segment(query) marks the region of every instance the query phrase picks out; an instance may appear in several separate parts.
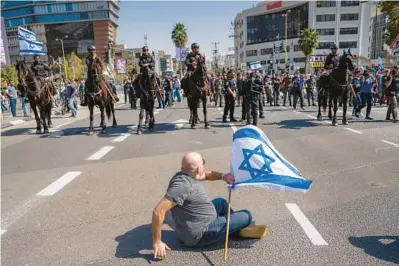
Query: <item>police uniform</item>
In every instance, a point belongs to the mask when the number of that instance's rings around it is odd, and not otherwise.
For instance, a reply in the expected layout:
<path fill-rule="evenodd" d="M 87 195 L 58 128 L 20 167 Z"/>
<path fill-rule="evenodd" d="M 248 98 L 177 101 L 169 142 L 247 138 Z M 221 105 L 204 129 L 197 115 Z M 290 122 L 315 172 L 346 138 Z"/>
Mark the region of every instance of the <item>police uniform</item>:
<path fill-rule="evenodd" d="M 104 70 L 104 65 L 101 59 L 98 57 L 92 58 L 90 55 L 86 57 L 85 61 L 87 68 L 87 78 L 85 84 L 85 92 L 92 93 L 93 93 L 97 92 L 98 88 L 96 87 L 101 77 Z M 93 68 L 93 64 L 97 64 L 99 67 L 100 73 L 97 73 L 97 69 Z"/>
<path fill-rule="evenodd" d="M 258 121 L 259 101 L 260 103 L 261 94 L 263 90 L 263 83 L 259 75 L 254 77 L 251 77 L 247 82 L 245 91 L 246 99 L 246 107 L 247 125 L 251 124 L 251 115 L 253 120 L 252 125 L 258 126 L 257 125 Z"/>
<path fill-rule="evenodd" d="M 185 64 L 187 68 L 187 76 L 190 76 L 194 70 L 194 68 L 193 63 L 197 61 L 196 60 L 199 56 L 200 61 L 203 61 L 203 57 L 202 56 L 199 52 L 195 53 L 193 52 L 189 52 L 186 57 Z"/>
<path fill-rule="evenodd" d="M 163 82 L 163 88 L 165 92 L 165 106 L 170 106 L 172 105 L 171 98 L 171 82 L 169 78 L 167 77 L 166 77 Z"/>
<path fill-rule="evenodd" d="M 139 61 L 140 73 L 144 73 L 145 69 L 146 69 L 144 65 L 147 64 L 149 69 L 153 70 L 155 66 L 155 62 L 153 57 L 149 54 L 145 55 L 143 53 L 140 57 Z"/>
<path fill-rule="evenodd" d="M 230 118 L 230 122 L 237 122 L 234 117 L 235 98 L 229 93 L 228 89 L 230 88 L 230 89 L 233 93 L 237 93 L 237 87 L 236 82 L 234 78 L 228 78 L 225 84 L 225 105 L 223 117 L 223 122 L 227 122 L 227 116 L 229 112 Z"/>
<path fill-rule="evenodd" d="M 217 106 L 219 100 L 219 107 L 222 107 L 222 93 L 224 89 L 224 82 L 225 82 L 223 78 L 218 78 L 215 82 L 215 106 Z"/>
<path fill-rule="evenodd" d="M 126 82 L 124 85 L 124 90 L 126 95 L 127 93 L 131 107 L 131 109 L 137 109 L 137 98 L 135 94 L 134 88 L 132 82 Z"/>
<path fill-rule="evenodd" d="M 331 71 L 339 66 L 339 56 L 337 51 L 335 54 L 331 52 L 327 57 L 324 65 L 324 69 L 327 70 L 327 73 L 331 73 Z M 331 46 L 331 49 L 338 49 L 338 48 L 335 44 Z"/>
<path fill-rule="evenodd" d="M 314 92 L 316 84 L 314 79 L 308 79 L 306 82 L 306 89 L 308 104 L 309 107 L 310 105 L 310 97 L 312 100 L 312 105 L 315 106 L 314 99 Z"/>
<path fill-rule="evenodd" d="M 36 61 L 31 65 L 31 69 L 34 73 L 36 77 L 40 84 L 39 85 L 41 89 L 45 84 L 45 78 L 46 78 L 52 75 L 52 72 L 48 65 L 45 64 L 41 62 L 36 62 Z"/>
<path fill-rule="evenodd" d="M 399 72 L 398 72 L 391 76 L 392 80 L 390 85 L 386 90 L 386 94 L 388 97 L 388 108 L 386 116 L 386 120 L 390 120 L 390 116 L 392 113 L 393 122 L 396 123 L 398 122 L 397 109 L 398 104 L 399 100 Z"/>

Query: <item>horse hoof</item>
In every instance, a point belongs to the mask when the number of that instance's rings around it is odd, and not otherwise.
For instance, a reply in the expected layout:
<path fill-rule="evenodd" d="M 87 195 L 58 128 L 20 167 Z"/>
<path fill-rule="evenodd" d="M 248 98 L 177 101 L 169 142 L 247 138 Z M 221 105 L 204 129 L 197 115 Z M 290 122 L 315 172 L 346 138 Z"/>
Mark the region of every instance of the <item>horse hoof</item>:
<path fill-rule="evenodd" d="M 337 122 L 333 122 L 332 125 L 334 126 L 338 126 L 338 123 Z"/>
<path fill-rule="evenodd" d="M 112 127 L 114 128 L 118 127 L 117 126 L 116 122 L 115 125 L 114 123 Z"/>
<path fill-rule="evenodd" d="M 196 125 L 191 125 L 191 129 L 195 129 L 196 127 Z"/>
<path fill-rule="evenodd" d="M 144 132 L 142 130 L 137 130 L 137 135 L 140 135 Z"/>
<path fill-rule="evenodd" d="M 343 121 L 342 124 L 344 125 L 348 125 L 348 122 L 347 121 Z"/>
<path fill-rule="evenodd" d="M 205 124 L 205 129 L 210 129 L 211 126 L 209 124 Z"/>
<path fill-rule="evenodd" d="M 50 124 L 49 123 L 48 128 L 52 128 L 53 126 L 54 125 Z"/>
<path fill-rule="evenodd" d="M 44 129 L 43 133 L 45 134 L 49 134 L 49 130 L 48 129 Z"/>
<path fill-rule="evenodd" d="M 42 134 L 41 129 L 37 129 L 36 132 L 36 134 L 41 134 L 41 132 Z"/>
<path fill-rule="evenodd" d="M 88 131 L 87 135 L 93 135 L 94 133 L 94 131 Z"/>
<path fill-rule="evenodd" d="M 319 121 L 322 121 L 323 120 L 322 117 L 317 117 L 318 122 Z"/>

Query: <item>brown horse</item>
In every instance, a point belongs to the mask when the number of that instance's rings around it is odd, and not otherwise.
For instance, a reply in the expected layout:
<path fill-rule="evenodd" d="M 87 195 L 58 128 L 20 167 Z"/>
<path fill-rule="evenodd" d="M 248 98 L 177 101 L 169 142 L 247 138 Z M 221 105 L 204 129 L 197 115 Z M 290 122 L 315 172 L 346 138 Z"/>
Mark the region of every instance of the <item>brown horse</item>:
<path fill-rule="evenodd" d="M 89 109 L 90 115 L 90 123 L 88 131 L 88 135 L 92 135 L 94 132 L 93 124 L 94 114 L 94 106 L 96 106 L 100 109 L 101 115 L 101 121 L 100 126 L 102 129 L 102 133 L 107 133 L 107 128 L 105 120 L 104 108 L 109 121 L 112 112 L 113 118 L 113 127 L 117 127 L 117 123 L 115 117 L 115 110 L 114 106 L 115 100 L 113 96 L 110 88 L 111 86 L 105 80 L 102 75 L 100 66 L 95 62 L 90 65 L 91 69 L 90 73 L 96 73 L 93 75 L 88 75 L 86 82 L 87 104 Z"/>
<path fill-rule="evenodd" d="M 205 64 L 205 60 L 200 60 L 200 58 L 196 59 L 197 66 L 193 72 L 189 77 L 185 77 L 182 81 L 182 88 L 186 95 L 189 108 L 190 108 L 190 118 L 191 128 L 194 129 L 199 121 L 198 113 L 199 103 L 201 99 L 203 105 L 204 123 L 206 129 L 210 128 L 207 118 L 207 95 L 209 94 L 209 90 L 206 66 Z"/>
<path fill-rule="evenodd" d="M 53 104 L 54 99 L 53 96 L 53 87 L 46 83 L 42 86 L 33 72 L 30 67 L 26 65 L 25 59 L 21 60 L 22 61 L 17 60 L 16 68 L 18 73 L 19 87 L 26 89 L 28 99 L 31 107 L 34 113 L 36 122 L 37 124 L 36 133 L 41 134 L 41 125 L 43 125 L 43 133 L 45 134 L 49 133 L 49 130 L 52 126 L 51 115 L 51 111 Z M 40 113 L 40 118 L 37 110 L 37 106 Z"/>

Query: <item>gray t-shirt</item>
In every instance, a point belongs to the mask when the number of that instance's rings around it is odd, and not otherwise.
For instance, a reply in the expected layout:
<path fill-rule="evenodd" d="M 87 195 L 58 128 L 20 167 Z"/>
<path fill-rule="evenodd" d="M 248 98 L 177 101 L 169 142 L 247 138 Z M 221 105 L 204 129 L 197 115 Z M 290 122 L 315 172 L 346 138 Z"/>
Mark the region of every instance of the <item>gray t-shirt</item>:
<path fill-rule="evenodd" d="M 197 244 L 210 223 L 212 221 L 217 217 L 216 211 L 214 205 L 209 199 L 205 189 L 201 181 L 198 181 L 191 177 L 181 172 L 177 172 L 172 178 L 170 182 L 166 193 L 165 198 L 176 203 L 176 206 L 171 210 L 178 234 L 185 245 L 190 246 Z"/>

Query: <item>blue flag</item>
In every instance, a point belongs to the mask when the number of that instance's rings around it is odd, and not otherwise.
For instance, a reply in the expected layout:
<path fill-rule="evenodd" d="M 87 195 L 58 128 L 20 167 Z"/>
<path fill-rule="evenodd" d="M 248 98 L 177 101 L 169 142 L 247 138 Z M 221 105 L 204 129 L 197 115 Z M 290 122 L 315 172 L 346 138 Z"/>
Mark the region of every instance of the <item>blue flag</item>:
<path fill-rule="evenodd" d="M 36 40 L 36 34 L 24 28 L 20 27 L 18 27 L 18 35 L 20 51 L 19 54 L 22 55 L 31 55 L 35 54 L 39 55 L 43 55 L 46 53 L 44 52 L 43 51 L 43 43 Z"/>
<path fill-rule="evenodd" d="M 231 187 L 233 189 L 246 186 L 254 186 L 282 191 L 292 191 L 307 192 L 313 182 L 304 178 L 299 171 L 282 156 L 275 148 L 263 132 L 256 126 L 249 125 L 239 129 L 234 133 L 232 150 L 230 171 L 235 177 L 235 182 Z"/>
<path fill-rule="evenodd" d="M 381 56 L 378 56 L 378 65 L 379 69 L 384 69 L 383 61 L 382 60 Z"/>

